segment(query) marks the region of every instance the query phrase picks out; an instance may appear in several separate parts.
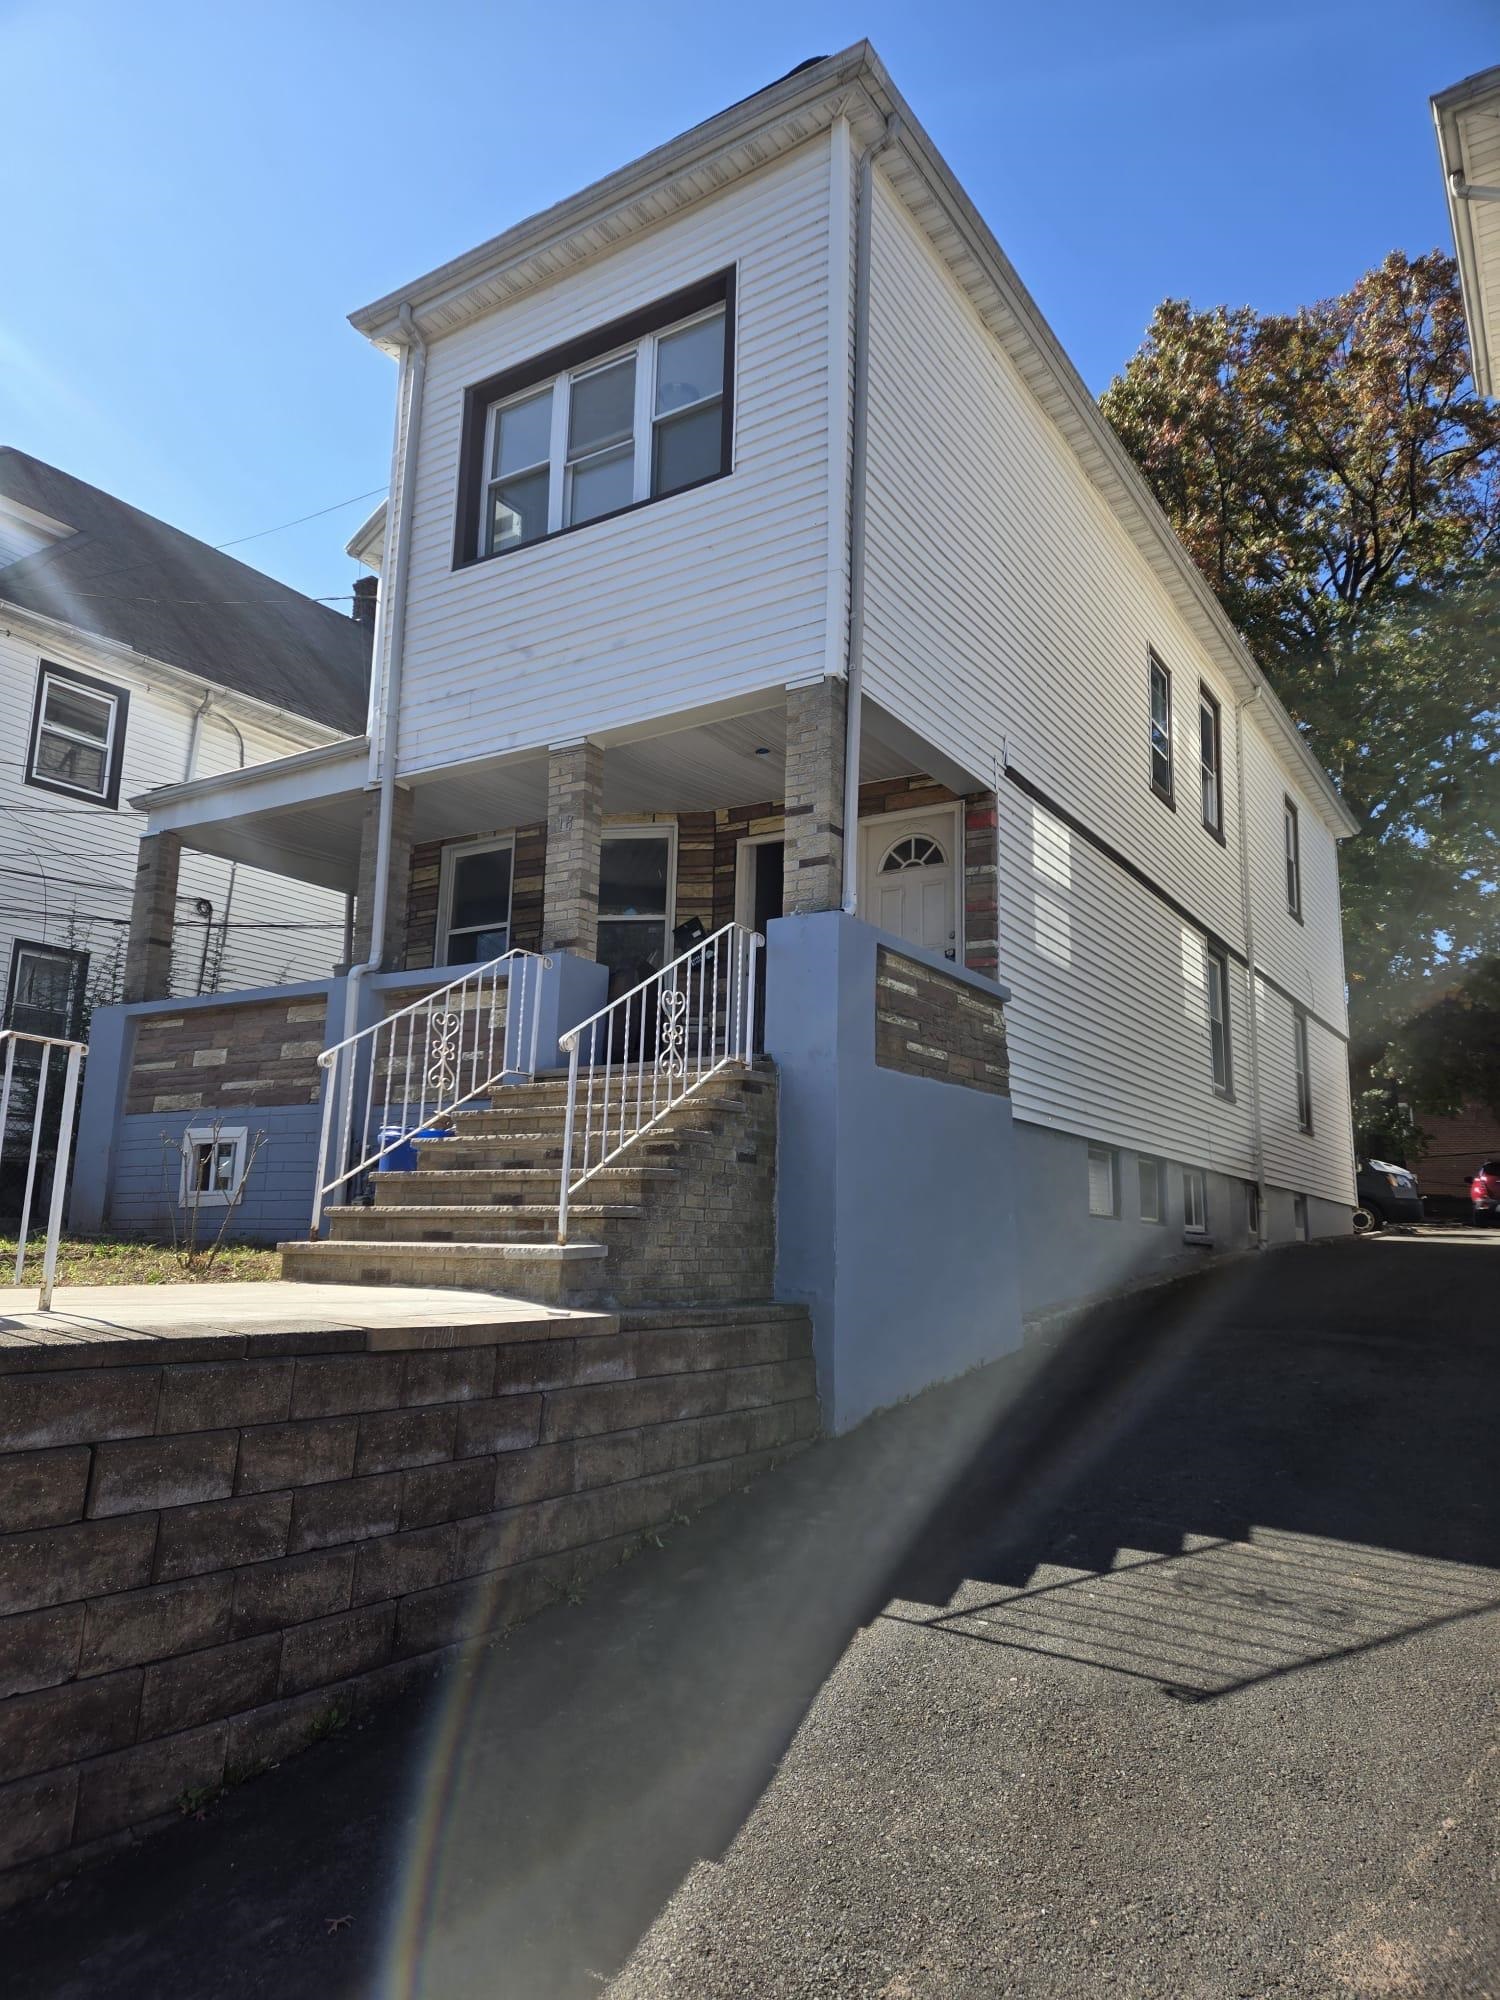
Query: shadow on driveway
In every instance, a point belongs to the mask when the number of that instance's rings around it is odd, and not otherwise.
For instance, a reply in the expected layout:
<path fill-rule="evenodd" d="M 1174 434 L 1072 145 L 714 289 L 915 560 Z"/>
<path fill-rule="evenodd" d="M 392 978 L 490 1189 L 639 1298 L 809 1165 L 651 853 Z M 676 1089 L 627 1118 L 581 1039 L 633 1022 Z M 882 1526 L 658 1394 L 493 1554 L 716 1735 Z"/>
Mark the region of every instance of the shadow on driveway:
<path fill-rule="evenodd" d="M 722 1853 L 757 1802 L 813 1699 L 858 1629 L 881 1614 L 927 1623 L 953 1645 L 997 1647 L 1102 1669 L 1191 1701 L 1208 1700 L 1500 1604 L 1500 1490 L 1492 1472 L 1497 1410 L 1493 1291 L 1500 1266 L 1468 1247 L 1366 1244 L 1297 1250 L 1220 1271 L 1098 1313 L 1063 1339 L 929 1395 L 811 1454 L 666 1538 L 668 1543 L 472 1658 L 438 1687 L 226 1797 L 202 1823 L 186 1821 L 0 1925 L 0 1954 L 14 1995 L 335 1996 L 549 1996 L 598 1993 L 696 1862 Z M 1356 1553 L 1330 1562 L 1329 1540 Z"/>

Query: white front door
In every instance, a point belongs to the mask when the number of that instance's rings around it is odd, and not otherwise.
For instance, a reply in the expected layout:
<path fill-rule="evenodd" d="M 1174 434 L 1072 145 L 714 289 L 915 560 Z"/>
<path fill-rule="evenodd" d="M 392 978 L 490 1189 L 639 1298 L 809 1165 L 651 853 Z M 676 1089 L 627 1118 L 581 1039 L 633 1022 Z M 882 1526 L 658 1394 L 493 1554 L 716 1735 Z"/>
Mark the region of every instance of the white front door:
<path fill-rule="evenodd" d="M 941 808 L 933 812 L 870 818 L 861 823 L 862 873 L 861 914 L 873 925 L 933 952 L 957 958 L 959 941 L 960 823 L 957 808 Z"/>

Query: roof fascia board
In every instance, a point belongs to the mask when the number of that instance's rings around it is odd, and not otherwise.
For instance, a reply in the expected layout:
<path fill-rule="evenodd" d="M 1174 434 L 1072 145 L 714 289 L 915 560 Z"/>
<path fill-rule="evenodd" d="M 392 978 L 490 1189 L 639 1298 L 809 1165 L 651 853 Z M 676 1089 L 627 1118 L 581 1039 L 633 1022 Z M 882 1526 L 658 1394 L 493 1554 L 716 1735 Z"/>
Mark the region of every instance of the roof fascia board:
<path fill-rule="evenodd" d="M 318 734 L 331 745 L 349 740 L 333 727 L 293 710 L 283 708 L 180 667 L 139 653 L 123 642 L 13 603 L 0 595 L 0 628 L 25 631 L 43 644 L 58 640 L 76 650 L 128 669 L 144 677 L 161 681 L 188 700 L 200 703 L 205 693 L 212 695 L 216 705 L 234 709 L 252 721 L 269 721 Z"/>
<path fill-rule="evenodd" d="M 1485 398 L 1495 397 L 1494 332 L 1486 325 L 1471 202 L 1458 193 L 1454 180 L 1466 181 L 1467 177 L 1459 114 L 1489 101 L 1500 111 L 1500 66 L 1478 74 L 1434 96 L 1431 101 L 1444 184 L 1444 192 L 1459 269 L 1463 307 L 1470 334 L 1471 368 L 1476 389 Z"/>

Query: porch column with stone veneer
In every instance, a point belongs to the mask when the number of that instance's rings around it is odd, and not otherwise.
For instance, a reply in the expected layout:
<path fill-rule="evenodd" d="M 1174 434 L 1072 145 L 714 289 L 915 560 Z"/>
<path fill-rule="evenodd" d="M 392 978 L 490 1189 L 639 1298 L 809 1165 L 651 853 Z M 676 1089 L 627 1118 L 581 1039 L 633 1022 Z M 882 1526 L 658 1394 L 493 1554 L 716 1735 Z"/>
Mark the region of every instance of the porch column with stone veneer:
<path fill-rule="evenodd" d="M 397 970 L 405 964 L 413 822 L 413 796 L 409 788 L 397 786 L 394 791 L 387 899 L 379 959 L 380 970 Z M 371 956 L 380 795 L 378 788 L 365 792 L 362 820 L 352 962 L 363 963 Z"/>
<path fill-rule="evenodd" d="M 783 902 L 786 915 L 799 915 L 839 909 L 842 900 L 844 777 L 847 701 L 846 681 L 832 677 L 810 684 L 786 689 L 785 825 Z"/>
<path fill-rule="evenodd" d="M 597 957 L 599 889 L 603 791 L 603 749 L 595 742 L 580 740 L 553 746 L 549 749 L 547 838 L 544 875 L 542 950 L 566 952 L 590 961 Z"/>
<path fill-rule="evenodd" d="M 124 1002 L 164 999 L 170 995 L 175 916 L 182 841 L 176 833 L 145 834 L 140 841 L 127 946 L 123 990 Z"/>
<path fill-rule="evenodd" d="M 964 927 L 965 963 L 970 970 L 998 979 L 999 912 L 998 907 L 998 800 L 993 790 L 967 796 L 963 803 L 964 833 Z"/>

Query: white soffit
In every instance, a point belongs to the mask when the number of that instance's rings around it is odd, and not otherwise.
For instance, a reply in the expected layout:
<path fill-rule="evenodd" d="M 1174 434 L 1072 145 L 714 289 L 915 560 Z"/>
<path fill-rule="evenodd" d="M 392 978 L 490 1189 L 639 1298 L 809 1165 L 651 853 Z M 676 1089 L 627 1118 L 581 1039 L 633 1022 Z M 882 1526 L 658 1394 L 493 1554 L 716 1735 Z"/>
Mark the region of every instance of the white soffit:
<path fill-rule="evenodd" d="M 1493 67 L 1433 97 L 1432 106 L 1471 343 L 1474 381 L 1480 393 L 1490 398 L 1500 394 L 1500 226 L 1500 67 Z"/>

